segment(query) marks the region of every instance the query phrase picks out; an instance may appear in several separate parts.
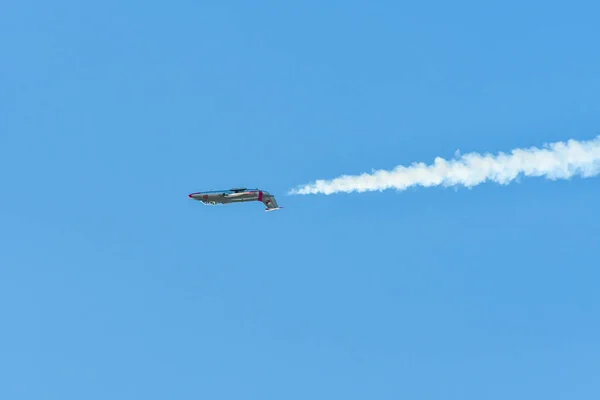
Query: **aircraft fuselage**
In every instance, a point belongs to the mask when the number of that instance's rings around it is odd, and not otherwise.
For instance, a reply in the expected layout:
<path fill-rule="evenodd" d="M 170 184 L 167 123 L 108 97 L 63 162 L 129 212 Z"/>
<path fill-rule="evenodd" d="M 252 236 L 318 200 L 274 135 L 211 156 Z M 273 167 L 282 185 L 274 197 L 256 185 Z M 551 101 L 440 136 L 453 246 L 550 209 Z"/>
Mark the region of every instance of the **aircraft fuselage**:
<path fill-rule="evenodd" d="M 267 210 L 275 209 L 279 208 L 274 196 L 267 191 L 258 189 L 253 189 L 239 188 L 241 189 L 219 190 L 191 193 L 188 197 L 192 199 L 197 200 L 207 205 L 218 205 L 254 201 L 258 201 L 262 202 L 267 206 Z"/>

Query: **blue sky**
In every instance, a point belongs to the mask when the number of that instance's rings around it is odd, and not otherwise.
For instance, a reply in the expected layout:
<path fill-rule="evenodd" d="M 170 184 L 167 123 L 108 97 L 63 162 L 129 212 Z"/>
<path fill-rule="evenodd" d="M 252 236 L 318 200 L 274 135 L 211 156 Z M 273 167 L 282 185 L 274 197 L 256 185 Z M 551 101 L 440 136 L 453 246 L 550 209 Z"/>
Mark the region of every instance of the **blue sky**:
<path fill-rule="evenodd" d="M 455 151 L 495 152 L 572 138 L 586 140 L 600 133 L 600 58 L 597 2 L 507 1 L 493 5 L 472 1 L 406 3 L 388 1 L 212 2 L 37 2 L 25 0 L 0 4 L 0 162 L 2 181 L 0 196 L 0 398 L 15 399 L 356 399 L 561 399 L 599 397 L 600 331 L 597 255 L 600 191 L 597 178 L 556 182 L 529 178 L 505 187 L 489 183 L 472 189 L 425 188 L 357 194 L 286 196 L 288 189 L 312 181 L 453 155 Z M 188 199 L 188 192 L 237 186 L 262 187 L 274 193 L 285 210 L 267 214 L 259 203 L 210 208 Z"/>

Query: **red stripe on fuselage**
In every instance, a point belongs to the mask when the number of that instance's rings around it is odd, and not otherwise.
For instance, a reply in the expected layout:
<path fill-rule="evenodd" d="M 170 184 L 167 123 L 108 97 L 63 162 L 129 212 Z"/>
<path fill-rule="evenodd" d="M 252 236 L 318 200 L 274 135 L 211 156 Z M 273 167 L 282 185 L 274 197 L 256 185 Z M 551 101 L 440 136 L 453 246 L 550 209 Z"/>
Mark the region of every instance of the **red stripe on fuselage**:
<path fill-rule="evenodd" d="M 263 196 L 263 192 L 261 191 L 257 192 L 259 193 L 258 196 L 258 201 L 262 201 Z"/>

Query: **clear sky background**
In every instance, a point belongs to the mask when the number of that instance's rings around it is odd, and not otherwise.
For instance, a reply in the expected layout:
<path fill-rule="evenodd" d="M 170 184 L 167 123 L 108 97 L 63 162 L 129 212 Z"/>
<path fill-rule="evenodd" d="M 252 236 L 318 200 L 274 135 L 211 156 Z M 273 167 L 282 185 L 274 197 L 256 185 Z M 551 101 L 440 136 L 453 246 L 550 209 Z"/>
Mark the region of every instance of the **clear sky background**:
<path fill-rule="evenodd" d="M 312 181 L 453 155 L 455 151 L 495 152 L 572 138 L 586 140 L 600 134 L 600 7 L 596 1 L 411 2 L 360 1 L 101 1 L 2 1 L 0 11 L 0 399 L 212 399 L 591 399 L 600 397 L 599 230 L 600 178 L 555 181 L 524 179 L 507 187 L 488 183 L 472 189 L 428 188 L 358 194 L 286 196 L 289 189 Z M 261 187 L 277 195 L 284 210 L 266 214 L 261 203 L 208 208 L 186 197 L 191 192 L 238 186 Z"/>

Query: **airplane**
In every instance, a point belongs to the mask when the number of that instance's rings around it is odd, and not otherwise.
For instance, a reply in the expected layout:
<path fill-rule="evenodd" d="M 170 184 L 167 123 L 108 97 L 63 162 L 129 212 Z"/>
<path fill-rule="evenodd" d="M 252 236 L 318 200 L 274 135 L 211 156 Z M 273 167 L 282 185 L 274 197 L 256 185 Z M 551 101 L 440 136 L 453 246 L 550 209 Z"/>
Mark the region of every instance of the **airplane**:
<path fill-rule="evenodd" d="M 281 209 L 276 200 L 274 195 L 265 190 L 241 188 L 233 188 L 228 190 L 215 190 L 191 193 L 187 196 L 194 200 L 198 200 L 205 205 L 221 205 L 241 202 L 258 201 L 264 203 L 266 207 L 265 211 L 273 211 Z"/>

